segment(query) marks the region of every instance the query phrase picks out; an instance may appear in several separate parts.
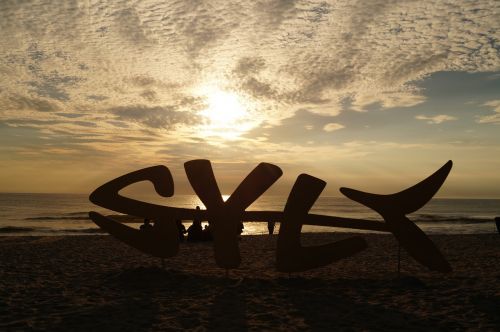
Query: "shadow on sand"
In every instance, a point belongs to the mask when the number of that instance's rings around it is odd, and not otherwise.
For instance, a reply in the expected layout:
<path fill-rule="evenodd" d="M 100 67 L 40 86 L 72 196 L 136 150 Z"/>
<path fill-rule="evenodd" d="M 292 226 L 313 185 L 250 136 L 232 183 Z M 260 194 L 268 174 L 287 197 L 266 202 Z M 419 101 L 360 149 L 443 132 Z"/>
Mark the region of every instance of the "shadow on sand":
<path fill-rule="evenodd" d="M 453 328 L 444 323 L 399 310 L 390 302 L 390 298 L 400 293 L 422 292 L 433 291 L 417 278 L 403 278 L 399 280 L 370 280 L 366 279 L 326 280 L 314 278 L 242 279 L 238 280 L 186 274 L 175 270 L 163 270 L 156 267 L 139 267 L 101 276 L 95 291 L 101 297 L 80 310 L 65 313 L 59 325 L 60 329 L 85 330 L 93 326 L 109 330 L 191 329 L 202 326 L 211 330 L 231 330 L 244 331 L 250 328 L 288 329 L 294 326 L 298 329 L 319 330 L 341 329 L 368 330 L 382 328 L 386 330 L 422 330 L 430 327 Z M 379 300 L 385 296 L 389 299 L 387 303 Z"/>

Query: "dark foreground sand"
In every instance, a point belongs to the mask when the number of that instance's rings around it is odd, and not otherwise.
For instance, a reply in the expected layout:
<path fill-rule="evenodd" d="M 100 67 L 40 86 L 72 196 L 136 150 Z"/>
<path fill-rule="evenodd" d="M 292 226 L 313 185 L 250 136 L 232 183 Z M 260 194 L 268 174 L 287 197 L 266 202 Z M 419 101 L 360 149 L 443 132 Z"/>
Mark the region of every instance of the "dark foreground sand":
<path fill-rule="evenodd" d="M 327 267 L 291 276 L 275 272 L 273 267 L 276 237 L 260 236 L 245 236 L 240 244 L 243 260 L 241 268 L 231 272 L 229 280 L 214 263 L 211 243 L 183 244 L 179 255 L 166 261 L 166 270 L 159 269 L 159 260 L 146 256 L 108 236 L 34 237 L 0 237 L 0 330 L 79 330 L 83 331 L 102 330 L 131 331 L 154 330 L 283 330 L 372 330 L 395 331 L 418 330 L 500 330 L 500 235 L 492 235 L 432 236 L 455 270 L 449 275 L 429 272 L 402 252 L 402 279 L 396 279 L 397 245 L 392 235 L 366 235 L 370 248 L 358 255 Z M 303 234 L 303 244 L 314 244 L 346 237 L 339 234 Z"/>

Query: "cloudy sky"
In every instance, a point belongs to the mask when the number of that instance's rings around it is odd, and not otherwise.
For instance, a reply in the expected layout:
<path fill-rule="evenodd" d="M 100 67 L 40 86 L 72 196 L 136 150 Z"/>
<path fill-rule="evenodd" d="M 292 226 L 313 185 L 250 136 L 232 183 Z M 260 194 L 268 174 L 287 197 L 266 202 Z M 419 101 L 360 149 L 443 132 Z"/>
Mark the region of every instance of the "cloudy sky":
<path fill-rule="evenodd" d="M 273 190 L 286 195 L 298 174 L 304 172 L 328 181 L 325 195 L 338 195 L 339 185 L 380 193 L 399 191 L 432 173 L 449 159 L 454 160 L 454 169 L 439 195 L 443 197 L 500 197 L 500 2 L 496 1 L 155 1 L 30 1 L 0 0 L 0 192 L 88 192 L 105 181 L 129 171 L 158 164 L 167 165 L 173 173 L 179 193 L 190 193 L 182 166 L 185 161 L 201 158 L 211 160 L 223 191 L 229 194 L 242 178 L 261 160 L 279 165 L 286 173 Z"/>

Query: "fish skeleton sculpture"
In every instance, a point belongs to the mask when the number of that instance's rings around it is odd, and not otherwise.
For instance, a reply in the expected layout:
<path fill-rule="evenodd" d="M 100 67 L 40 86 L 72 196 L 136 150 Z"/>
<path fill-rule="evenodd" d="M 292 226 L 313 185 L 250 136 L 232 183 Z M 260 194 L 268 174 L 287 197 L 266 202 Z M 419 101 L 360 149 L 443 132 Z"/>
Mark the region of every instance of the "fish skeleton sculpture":
<path fill-rule="evenodd" d="M 238 241 L 238 225 L 243 221 L 272 221 L 281 223 L 277 242 L 276 269 L 282 272 L 298 272 L 326 265 L 340 259 L 354 255 L 368 247 L 366 242 L 360 235 L 325 245 L 302 247 L 300 243 L 301 225 L 314 225 L 378 231 L 392 233 L 401 245 L 416 261 L 434 271 L 451 272 L 451 266 L 435 245 L 418 226 L 405 216 L 418 210 L 430 200 L 443 184 L 453 166 L 450 160 L 433 174 L 415 185 L 398 193 L 387 195 L 371 194 L 347 188 L 339 188 L 345 196 L 372 209 L 381 215 L 385 222 L 311 214 L 310 210 L 326 185 L 322 180 L 306 174 L 299 175 L 291 191 L 283 211 L 247 211 L 245 210 L 282 176 L 282 171 L 277 165 L 261 163 L 251 171 L 225 202 L 222 197 L 209 160 L 191 160 L 184 164 L 188 179 L 194 190 L 207 209 L 200 211 L 154 204 L 125 197 L 119 194 L 120 189 L 141 181 L 151 181 L 156 192 L 162 197 L 171 197 L 174 193 L 174 181 L 168 168 L 160 165 L 141 169 L 121 176 L 104 184 L 91 193 L 89 200 L 99 206 L 122 213 L 156 220 L 153 229 L 147 232 L 138 230 L 95 212 L 90 212 L 89 216 L 98 226 L 125 243 L 145 253 L 164 258 L 176 255 L 179 247 L 179 238 L 175 220 L 199 219 L 209 221 L 214 239 L 214 253 L 217 266 L 227 269 L 236 268 L 241 264 Z"/>

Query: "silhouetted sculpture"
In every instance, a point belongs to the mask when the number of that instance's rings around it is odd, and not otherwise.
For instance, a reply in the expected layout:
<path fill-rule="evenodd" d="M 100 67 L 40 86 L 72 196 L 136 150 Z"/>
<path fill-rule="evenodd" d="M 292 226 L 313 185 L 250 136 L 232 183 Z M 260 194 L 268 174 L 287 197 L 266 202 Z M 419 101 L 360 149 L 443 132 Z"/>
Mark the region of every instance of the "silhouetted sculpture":
<path fill-rule="evenodd" d="M 366 206 L 378 212 L 384 219 L 387 225 L 400 244 L 415 260 L 433 270 L 441 272 L 451 272 L 451 267 L 431 240 L 427 237 L 423 231 L 406 217 L 407 214 L 417 211 L 431 199 L 441 186 L 450 172 L 453 163 L 449 161 L 436 172 L 421 182 L 401 192 L 390 195 L 380 195 L 367 193 L 347 188 L 340 188 L 340 190 L 345 196 Z"/>
<path fill-rule="evenodd" d="M 214 239 L 214 249 L 215 259 L 218 266 L 226 269 L 238 267 L 241 261 L 238 244 L 237 228 L 245 209 L 249 206 L 269 188 L 282 174 L 281 169 L 275 165 L 264 163 L 260 163 L 240 184 L 229 198 L 224 203 L 209 160 L 193 160 L 185 163 L 185 170 L 192 187 L 207 209 L 208 220 L 211 226 Z"/>
<path fill-rule="evenodd" d="M 392 232 L 403 248 L 416 260 L 430 269 L 442 272 L 451 272 L 451 267 L 434 244 L 406 215 L 417 210 L 428 202 L 444 182 L 452 167 L 452 161 L 448 162 L 436 172 L 416 185 L 398 193 L 390 195 L 370 194 L 346 188 L 340 188 L 344 195 L 377 211 L 384 218 L 385 223 L 367 220 L 309 214 L 308 212 L 325 186 L 326 182 L 302 173 L 294 185 L 286 204 L 284 212 L 274 211 L 244 211 L 282 175 L 280 167 L 262 162 L 246 177 L 227 200 L 223 201 L 209 160 L 193 160 L 185 163 L 186 174 L 195 191 L 208 210 L 178 208 L 148 203 L 121 196 L 119 191 L 129 185 L 141 181 L 148 180 L 152 182 L 157 193 L 165 198 L 174 194 L 174 185 L 170 171 L 165 166 L 154 166 L 123 175 L 97 188 L 89 197 L 91 201 L 99 206 L 127 214 L 155 220 L 155 224 L 151 231 L 143 232 L 121 224 L 96 212 L 90 212 L 89 216 L 100 227 L 120 240 L 146 253 L 162 258 L 175 255 L 178 251 L 179 231 L 175 219 L 192 219 L 197 229 L 201 231 L 201 220 L 208 220 L 214 240 L 214 254 L 217 265 L 226 269 L 238 267 L 241 261 L 238 244 L 238 234 L 243 221 L 264 221 L 281 222 L 278 243 L 276 266 L 278 270 L 286 272 L 301 271 L 321 266 L 356 253 L 367 247 L 363 238 L 355 237 L 321 246 L 305 247 L 300 246 L 300 232 L 303 224 Z"/>
<path fill-rule="evenodd" d="M 275 227 L 275 221 L 268 221 L 267 224 L 268 231 L 269 235 L 273 235 L 273 234 Z"/>
<path fill-rule="evenodd" d="M 302 225 L 302 221 L 307 218 L 309 210 L 313 205 L 326 185 L 326 182 L 305 174 L 301 174 L 296 181 L 288 198 L 284 211 L 284 217 L 280 227 L 277 248 L 277 255 L 276 266 L 278 271 L 285 272 L 298 272 L 326 265 L 332 262 L 355 254 L 365 249 L 367 245 L 364 239 L 360 237 L 354 237 L 350 238 L 326 245 L 307 247 L 300 246 L 300 236 Z"/>
<path fill-rule="evenodd" d="M 89 216 L 97 225 L 121 241 L 143 252 L 161 258 L 166 258 L 174 256 L 178 253 L 179 243 L 178 232 L 174 222 L 166 220 L 157 221 L 153 227 L 147 231 L 142 231 L 125 225 L 103 216 L 96 212 L 90 212 Z"/>

